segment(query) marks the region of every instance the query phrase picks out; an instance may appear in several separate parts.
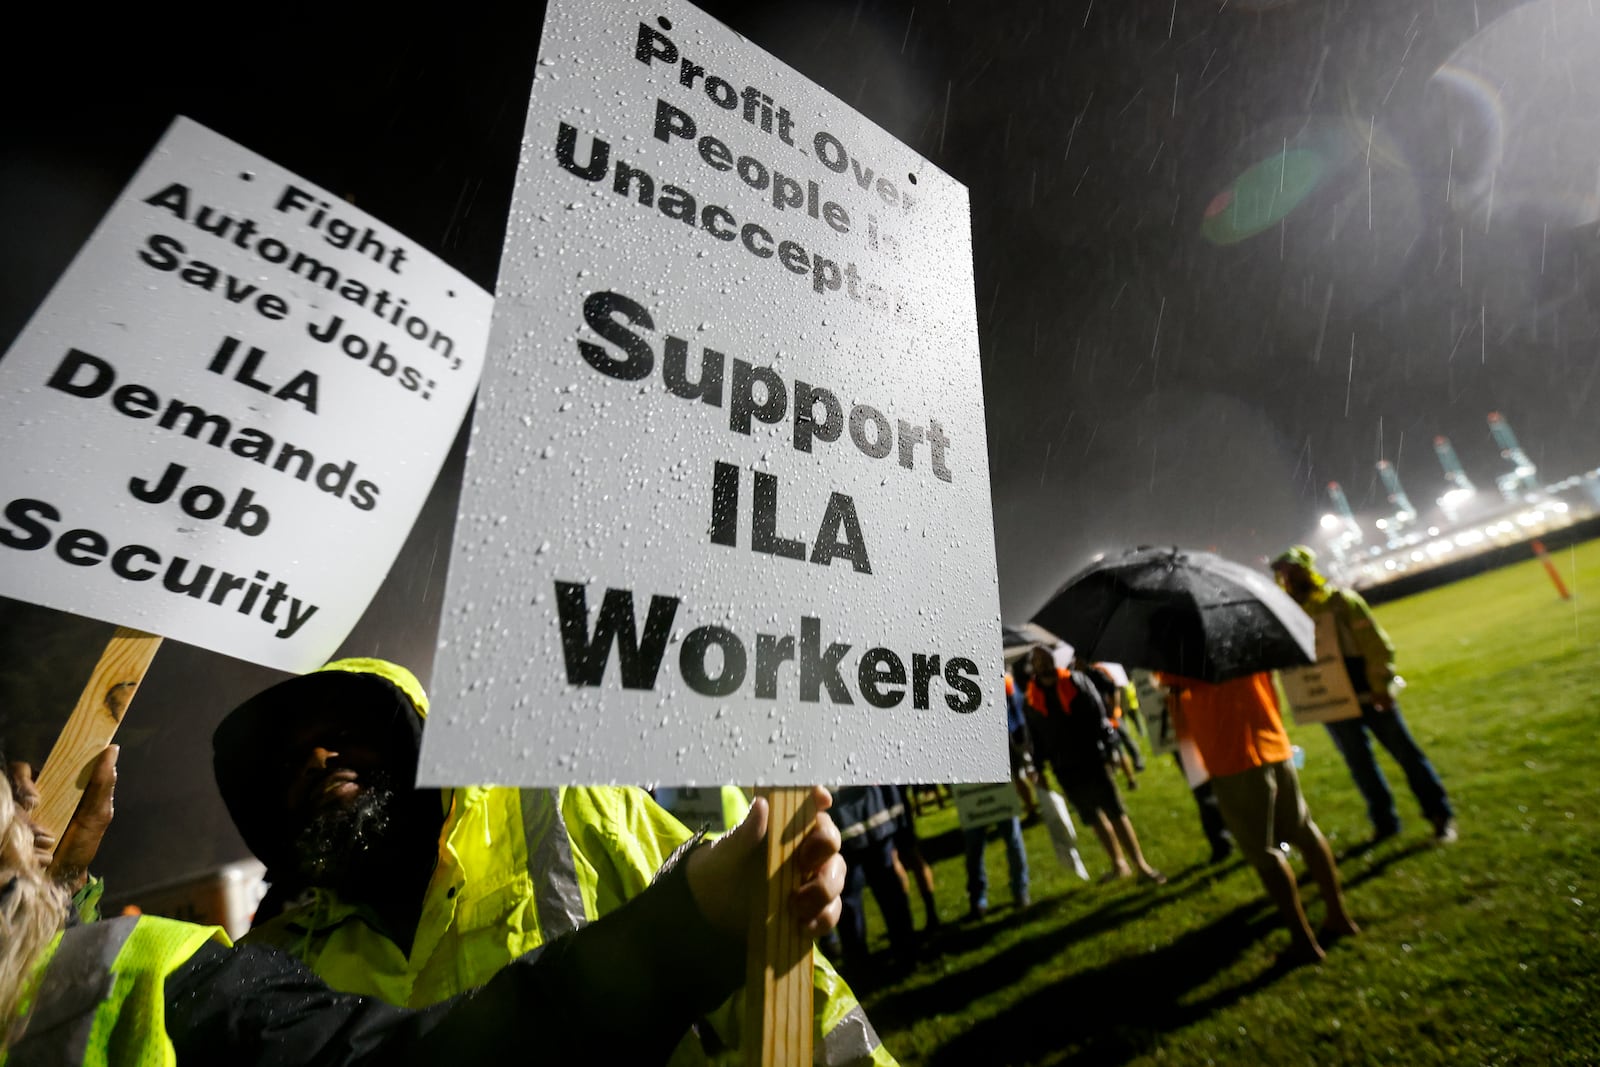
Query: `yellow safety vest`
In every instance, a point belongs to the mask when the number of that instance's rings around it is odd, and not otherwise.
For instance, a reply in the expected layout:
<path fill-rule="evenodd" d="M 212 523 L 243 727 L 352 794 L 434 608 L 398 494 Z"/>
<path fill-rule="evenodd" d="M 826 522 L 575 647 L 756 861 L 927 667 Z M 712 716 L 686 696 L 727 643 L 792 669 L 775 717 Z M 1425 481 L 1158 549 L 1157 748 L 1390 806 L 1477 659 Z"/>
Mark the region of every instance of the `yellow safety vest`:
<path fill-rule="evenodd" d="M 643 891 L 674 849 L 692 836 L 688 830 L 642 791 L 631 787 L 536 789 L 465 787 L 452 790 L 437 863 L 429 883 L 409 956 L 383 932 L 370 910 L 346 903 L 330 890 L 314 889 L 280 915 L 250 931 L 244 942 L 269 944 L 296 955 L 335 990 L 373 996 L 395 1005 L 419 1009 L 482 985 L 515 958 L 616 909 Z M 847 985 L 819 953 L 815 969 L 815 1062 L 830 1065 L 894 1065 Z M 707 1020 L 728 1049 L 739 1048 L 740 993 Z M 691 1036 L 675 1052 L 673 1064 L 706 1063 L 704 1047 Z"/>
<path fill-rule="evenodd" d="M 125 917 L 75 927 L 58 936 L 39 965 L 43 974 L 32 1003 L 25 1032 L 11 1050 L 12 1064 L 54 1064 L 90 1067 L 176 1067 L 175 1049 L 165 1030 L 165 980 L 210 939 L 229 945 L 223 930 L 154 917 Z M 0 1063 L 8 1062 L 6 1052 L 0 1049 Z"/>

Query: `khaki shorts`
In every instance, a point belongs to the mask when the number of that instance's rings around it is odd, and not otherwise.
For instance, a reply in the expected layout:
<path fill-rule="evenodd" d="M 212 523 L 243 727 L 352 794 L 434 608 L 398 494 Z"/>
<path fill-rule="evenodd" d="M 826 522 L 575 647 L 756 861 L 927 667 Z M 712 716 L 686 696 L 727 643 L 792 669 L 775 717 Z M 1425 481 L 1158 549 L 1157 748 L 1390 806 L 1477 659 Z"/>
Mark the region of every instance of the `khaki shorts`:
<path fill-rule="evenodd" d="M 1225 823 L 1245 857 L 1252 859 L 1278 847 L 1280 842 L 1287 842 L 1303 849 L 1309 844 L 1311 820 L 1293 767 L 1289 760 L 1262 765 L 1241 773 L 1211 778 L 1211 785 Z"/>

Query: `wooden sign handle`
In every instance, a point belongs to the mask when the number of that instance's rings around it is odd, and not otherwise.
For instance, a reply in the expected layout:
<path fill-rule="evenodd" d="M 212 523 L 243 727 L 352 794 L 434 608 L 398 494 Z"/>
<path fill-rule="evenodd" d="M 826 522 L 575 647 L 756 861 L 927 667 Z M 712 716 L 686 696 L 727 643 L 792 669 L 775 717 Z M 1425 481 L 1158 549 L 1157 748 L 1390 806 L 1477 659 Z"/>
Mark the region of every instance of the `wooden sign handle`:
<path fill-rule="evenodd" d="M 110 639 L 49 754 L 36 781 L 40 801 L 31 818 L 59 842 L 78 805 L 85 788 L 90 765 L 112 739 L 163 638 L 131 628 L 119 627 Z"/>
<path fill-rule="evenodd" d="M 763 906 L 752 909 L 747 968 L 744 1056 L 746 1067 L 811 1067 L 813 1046 L 813 979 L 811 939 L 800 931 L 791 910 L 791 899 L 800 879 L 790 856 L 815 823 L 816 815 L 809 788 L 774 788 L 757 790 L 769 803 L 769 820 L 765 868 L 754 891 Z"/>

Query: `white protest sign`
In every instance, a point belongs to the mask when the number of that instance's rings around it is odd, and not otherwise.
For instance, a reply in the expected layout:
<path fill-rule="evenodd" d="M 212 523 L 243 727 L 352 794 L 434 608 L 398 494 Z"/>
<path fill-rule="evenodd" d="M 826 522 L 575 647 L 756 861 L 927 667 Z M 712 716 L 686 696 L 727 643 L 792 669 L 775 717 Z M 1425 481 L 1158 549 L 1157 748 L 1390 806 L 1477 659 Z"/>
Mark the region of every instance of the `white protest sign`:
<path fill-rule="evenodd" d="M 0 594 L 149 631 L 287 671 L 319 667 L 354 626 L 409 532 L 473 395 L 486 342 L 492 297 L 394 231 L 308 182 L 189 120 L 177 118 L 0 363 Z"/>
<path fill-rule="evenodd" d="M 673 0 L 650 6 L 554 0 L 548 9 L 499 281 L 491 360 L 477 412 L 436 671 L 440 710 L 425 728 L 420 784 L 658 781 L 680 784 L 995 780 L 1006 776 L 1000 635 L 966 189 L 846 106 L 698 10 Z"/>
<path fill-rule="evenodd" d="M 1334 617 L 1329 613 L 1315 615 L 1317 660 L 1313 665 L 1279 672 L 1284 694 L 1297 724 L 1333 722 L 1360 717 L 1361 709 L 1340 650 Z"/>
<path fill-rule="evenodd" d="M 1013 782 L 997 783 L 965 783 L 952 785 L 952 790 L 956 804 L 959 824 L 963 830 L 980 829 L 1018 816 L 1021 811 L 1020 799 Z"/>

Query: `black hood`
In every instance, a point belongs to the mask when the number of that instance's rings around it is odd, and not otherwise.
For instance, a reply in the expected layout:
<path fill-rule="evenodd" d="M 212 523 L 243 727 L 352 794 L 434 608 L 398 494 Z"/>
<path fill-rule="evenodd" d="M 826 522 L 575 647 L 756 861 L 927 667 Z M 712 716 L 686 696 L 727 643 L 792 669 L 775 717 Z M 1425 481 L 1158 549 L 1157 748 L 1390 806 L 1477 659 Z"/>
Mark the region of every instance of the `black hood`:
<path fill-rule="evenodd" d="M 398 750 L 409 753 L 409 765 L 400 775 L 409 786 L 420 749 L 423 718 L 416 705 L 398 686 L 377 674 L 326 669 L 284 681 L 254 696 L 228 714 L 213 733 L 213 767 L 217 784 L 234 824 L 253 853 L 268 867 L 269 876 L 289 871 L 288 833 L 281 798 L 281 769 L 290 729 L 304 719 L 345 717 L 365 724 Z"/>

